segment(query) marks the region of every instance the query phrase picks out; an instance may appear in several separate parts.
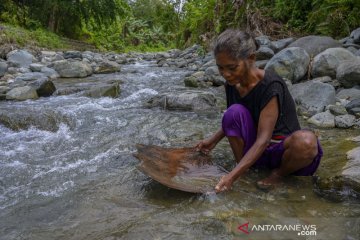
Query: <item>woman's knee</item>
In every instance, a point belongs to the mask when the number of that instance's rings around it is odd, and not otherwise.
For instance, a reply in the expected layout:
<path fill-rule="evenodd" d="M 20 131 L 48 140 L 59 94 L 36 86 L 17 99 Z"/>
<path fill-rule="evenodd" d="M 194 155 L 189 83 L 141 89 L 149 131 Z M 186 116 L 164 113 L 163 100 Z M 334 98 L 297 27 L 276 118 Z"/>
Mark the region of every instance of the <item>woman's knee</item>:
<path fill-rule="evenodd" d="M 301 154 L 302 156 L 312 158 L 316 156 L 318 152 L 317 139 L 317 138 L 313 132 L 306 130 L 301 130 L 294 132 L 289 138 L 287 143 L 288 147 L 297 152 L 297 154 Z"/>

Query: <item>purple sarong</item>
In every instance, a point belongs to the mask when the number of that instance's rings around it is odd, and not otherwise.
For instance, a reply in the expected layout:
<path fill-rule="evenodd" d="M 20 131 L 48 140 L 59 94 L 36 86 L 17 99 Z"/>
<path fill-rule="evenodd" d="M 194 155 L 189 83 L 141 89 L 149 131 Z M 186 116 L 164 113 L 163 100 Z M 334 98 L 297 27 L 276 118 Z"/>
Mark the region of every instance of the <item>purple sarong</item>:
<path fill-rule="evenodd" d="M 244 155 L 250 148 L 254 143 L 256 139 L 256 129 L 255 124 L 252 118 L 250 113 L 247 108 L 240 104 L 232 104 L 227 110 L 224 114 L 222 121 L 222 128 L 226 137 L 237 137 L 241 138 L 244 142 Z M 264 152 L 258 160 L 254 163 L 253 167 L 258 168 L 263 168 L 272 169 L 279 168 L 281 164 L 282 157 L 285 150 L 284 147 L 284 142 L 290 135 L 286 136 L 280 141 L 276 143 L 270 143 L 267 147 Z M 318 153 L 311 164 L 303 168 L 298 170 L 291 174 L 299 176 L 309 176 L 314 174 L 318 167 L 323 153 L 319 140 L 318 141 Z"/>

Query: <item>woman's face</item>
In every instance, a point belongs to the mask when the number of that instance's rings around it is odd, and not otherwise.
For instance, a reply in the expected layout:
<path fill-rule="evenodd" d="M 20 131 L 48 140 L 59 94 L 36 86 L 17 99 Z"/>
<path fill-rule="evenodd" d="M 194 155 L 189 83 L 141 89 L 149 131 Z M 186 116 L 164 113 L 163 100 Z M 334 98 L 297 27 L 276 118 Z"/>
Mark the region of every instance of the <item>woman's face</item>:
<path fill-rule="evenodd" d="M 249 70 L 249 63 L 245 60 L 235 60 L 231 57 L 225 52 L 221 52 L 216 55 L 216 63 L 218 67 L 220 73 L 225 79 L 229 85 L 233 86 L 244 81 L 246 78 L 248 74 Z"/>

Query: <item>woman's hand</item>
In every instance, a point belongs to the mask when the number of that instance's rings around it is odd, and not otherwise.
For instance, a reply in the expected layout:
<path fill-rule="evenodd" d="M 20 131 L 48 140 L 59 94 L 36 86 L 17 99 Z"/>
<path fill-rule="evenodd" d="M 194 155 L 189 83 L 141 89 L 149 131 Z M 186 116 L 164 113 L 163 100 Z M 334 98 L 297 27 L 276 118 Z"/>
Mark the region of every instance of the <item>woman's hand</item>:
<path fill-rule="evenodd" d="M 205 139 L 201 141 L 195 146 L 196 150 L 201 152 L 205 154 L 209 154 L 210 151 L 214 148 L 215 148 L 216 144 L 211 138 L 207 138 L 209 139 Z"/>
<path fill-rule="evenodd" d="M 228 174 L 223 176 L 222 176 L 219 182 L 215 187 L 215 192 L 217 193 L 230 190 L 232 186 L 233 182 L 233 181 L 232 177 Z"/>

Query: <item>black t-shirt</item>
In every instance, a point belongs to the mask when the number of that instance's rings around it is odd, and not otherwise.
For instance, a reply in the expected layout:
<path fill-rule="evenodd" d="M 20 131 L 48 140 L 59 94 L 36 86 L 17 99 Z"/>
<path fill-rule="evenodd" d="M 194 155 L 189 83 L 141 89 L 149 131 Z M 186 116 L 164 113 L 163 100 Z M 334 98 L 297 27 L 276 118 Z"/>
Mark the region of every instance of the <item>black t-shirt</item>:
<path fill-rule="evenodd" d="M 283 79 L 275 73 L 271 71 L 265 71 L 264 78 L 245 96 L 241 98 L 235 86 L 225 85 L 226 92 L 227 106 L 229 108 L 232 104 L 237 103 L 244 105 L 250 112 L 257 127 L 258 126 L 261 110 L 265 107 L 272 97 L 277 96 L 279 105 L 279 116 L 272 135 L 288 135 L 295 131 L 300 129 L 300 125 L 298 120 L 294 101 Z"/>

